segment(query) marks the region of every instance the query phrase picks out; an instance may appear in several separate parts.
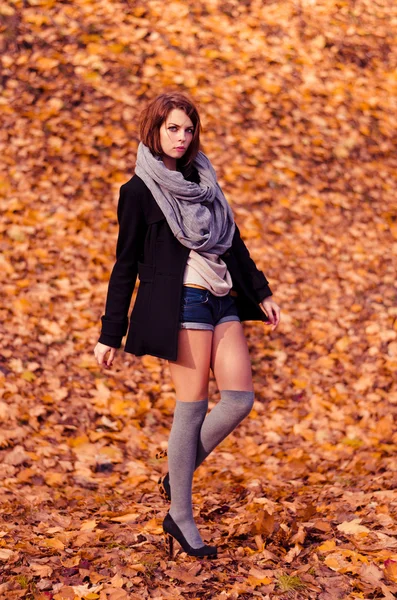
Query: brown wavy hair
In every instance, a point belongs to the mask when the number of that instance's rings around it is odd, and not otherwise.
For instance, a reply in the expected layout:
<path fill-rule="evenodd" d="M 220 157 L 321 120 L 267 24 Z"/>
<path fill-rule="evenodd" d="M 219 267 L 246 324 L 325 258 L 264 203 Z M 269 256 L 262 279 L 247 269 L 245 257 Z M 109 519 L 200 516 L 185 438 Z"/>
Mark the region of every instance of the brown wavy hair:
<path fill-rule="evenodd" d="M 177 164 L 184 170 L 190 173 L 192 164 L 200 149 L 200 139 L 201 123 L 198 111 L 191 99 L 181 92 L 170 92 L 163 93 L 154 98 L 141 113 L 139 127 L 140 139 L 150 150 L 152 154 L 161 156 L 163 153 L 160 142 L 160 128 L 170 112 L 175 108 L 183 110 L 193 123 L 194 129 L 192 140 L 184 156 L 177 160 Z"/>

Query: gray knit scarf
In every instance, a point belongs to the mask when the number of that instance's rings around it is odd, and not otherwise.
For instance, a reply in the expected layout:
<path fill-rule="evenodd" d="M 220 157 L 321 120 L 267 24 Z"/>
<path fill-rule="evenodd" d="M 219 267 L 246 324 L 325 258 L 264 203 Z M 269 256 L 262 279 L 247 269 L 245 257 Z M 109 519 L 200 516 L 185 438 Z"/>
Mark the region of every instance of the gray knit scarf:
<path fill-rule="evenodd" d="M 198 252 L 210 252 L 221 255 L 231 246 L 235 228 L 233 212 L 224 195 L 217 181 L 216 174 L 210 161 L 204 153 L 199 151 L 193 164 L 198 170 L 200 177 L 200 184 L 186 180 L 181 172 L 168 169 L 164 164 L 161 158 L 153 155 L 147 146 L 140 142 L 138 148 L 135 172 L 145 183 L 153 195 L 157 203 L 164 214 L 169 225 L 176 238 L 184 245 Z"/>

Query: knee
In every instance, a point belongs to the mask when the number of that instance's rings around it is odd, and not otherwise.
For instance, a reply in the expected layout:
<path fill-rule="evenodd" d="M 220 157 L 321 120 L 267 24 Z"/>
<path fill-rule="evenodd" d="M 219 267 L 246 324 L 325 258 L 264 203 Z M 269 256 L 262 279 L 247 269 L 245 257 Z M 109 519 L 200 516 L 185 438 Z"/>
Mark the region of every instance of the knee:
<path fill-rule="evenodd" d="M 244 394 L 241 396 L 242 400 L 243 405 L 244 403 L 245 409 L 245 415 L 248 416 L 252 409 L 254 404 L 255 394 L 253 391 L 247 391 L 241 394 Z"/>
<path fill-rule="evenodd" d="M 254 391 L 226 390 L 221 390 L 221 400 L 226 403 L 231 403 L 232 405 L 231 409 L 241 418 L 242 418 L 248 415 L 253 407 L 254 403 L 255 395 Z"/>

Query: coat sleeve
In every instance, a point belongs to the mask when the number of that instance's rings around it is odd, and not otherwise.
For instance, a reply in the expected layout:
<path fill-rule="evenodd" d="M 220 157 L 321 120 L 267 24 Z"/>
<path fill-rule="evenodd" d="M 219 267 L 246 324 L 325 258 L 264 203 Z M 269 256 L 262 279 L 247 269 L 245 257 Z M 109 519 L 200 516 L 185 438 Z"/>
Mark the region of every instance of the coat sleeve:
<path fill-rule="evenodd" d="M 250 255 L 249 251 L 242 238 L 237 223 L 233 244 L 233 250 L 238 259 L 241 269 L 248 280 L 258 303 L 262 302 L 265 298 L 272 295 L 272 292 L 268 284 L 268 281 L 263 272 L 258 269 Z"/>
<path fill-rule="evenodd" d="M 109 281 L 105 310 L 105 314 L 101 317 L 102 327 L 99 342 L 118 349 L 121 345 L 122 337 L 126 334 L 128 327 L 128 313 L 132 295 L 136 282 L 139 257 L 143 249 L 144 240 L 147 227 L 139 196 L 132 186 L 125 184 L 121 186 L 117 210 L 119 229 L 116 250 L 116 261 L 113 267 Z"/>

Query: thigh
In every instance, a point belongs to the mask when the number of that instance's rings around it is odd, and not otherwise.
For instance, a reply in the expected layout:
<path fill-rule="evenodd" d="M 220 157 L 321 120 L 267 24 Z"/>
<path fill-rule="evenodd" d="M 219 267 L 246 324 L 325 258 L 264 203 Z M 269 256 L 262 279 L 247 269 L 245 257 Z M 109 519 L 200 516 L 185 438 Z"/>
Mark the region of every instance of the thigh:
<path fill-rule="evenodd" d="M 172 379 L 176 392 L 176 399 L 184 401 L 190 401 L 201 400 L 208 397 L 208 391 L 211 351 L 213 331 L 206 330 L 180 329 L 178 336 L 178 353 L 177 360 L 168 362 Z"/>
<path fill-rule="evenodd" d="M 241 322 L 237 321 L 232 321 L 219 324 L 215 326 L 212 343 L 211 362 L 211 367 L 215 377 L 217 384 L 219 390 L 226 389 L 230 390 L 253 391 L 252 371 L 251 364 L 247 342 Z"/>

